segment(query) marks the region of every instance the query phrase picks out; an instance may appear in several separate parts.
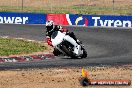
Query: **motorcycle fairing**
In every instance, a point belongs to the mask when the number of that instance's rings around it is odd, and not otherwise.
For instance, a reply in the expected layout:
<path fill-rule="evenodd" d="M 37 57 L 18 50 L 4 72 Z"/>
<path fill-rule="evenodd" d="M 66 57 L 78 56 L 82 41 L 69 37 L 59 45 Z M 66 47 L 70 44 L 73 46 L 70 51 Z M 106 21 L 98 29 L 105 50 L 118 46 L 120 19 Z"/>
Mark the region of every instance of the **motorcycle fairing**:
<path fill-rule="evenodd" d="M 56 31 L 52 34 L 51 38 L 52 44 L 54 47 L 61 43 L 62 42 L 64 37 L 65 37 L 65 34 L 60 32 L 61 31 Z"/>

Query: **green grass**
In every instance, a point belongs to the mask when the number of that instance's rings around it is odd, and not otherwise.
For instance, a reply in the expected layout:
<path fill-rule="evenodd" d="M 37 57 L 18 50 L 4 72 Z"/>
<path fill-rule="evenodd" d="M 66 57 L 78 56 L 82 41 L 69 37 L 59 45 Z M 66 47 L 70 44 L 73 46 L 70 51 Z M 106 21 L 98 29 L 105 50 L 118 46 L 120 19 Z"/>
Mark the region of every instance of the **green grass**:
<path fill-rule="evenodd" d="M 20 54 L 27 54 L 40 51 L 43 51 L 47 49 L 44 45 L 36 42 L 33 42 L 20 39 L 6 38 L 0 38 L 0 56 L 6 56 Z"/>
<path fill-rule="evenodd" d="M 57 7 L 57 6 L 52 8 L 52 11 L 50 8 L 44 7 L 41 8 L 37 7 L 23 7 L 23 11 L 20 5 L 20 7 L 12 6 L 13 7 L 7 6 L 0 6 L 0 11 L 3 12 L 25 12 L 40 13 L 46 13 L 44 14 L 51 13 L 64 13 L 79 14 L 104 14 L 108 15 L 106 14 L 115 15 L 132 15 L 132 12 L 131 7 L 128 9 L 124 9 L 123 11 L 123 8 L 120 8 L 113 10 L 114 9 L 110 7 L 106 7 L 92 6 L 80 6 L 82 7 L 78 6 L 75 6 L 65 7 L 66 6 L 60 7 L 61 6 Z"/>
<path fill-rule="evenodd" d="M 121 9 L 123 8 L 117 9 L 112 10 L 114 9 L 110 7 L 104 7 L 90 6 L 82 6 L 81 8 L 78 6 L 73 6 L 75 7 L 70 7 L 75 10 L 75 12 L 79 13 L 77 14 L 83 14 L 81 13 L 86 14 L 101 14 L 105 15 L 103 14 L 109 15 L 107 14 L 115 15 L 113 14 L 120 15 L 131 15 L 132 14 L 132 10 L 130 9 L 123 9 L 125 10 Z"/>

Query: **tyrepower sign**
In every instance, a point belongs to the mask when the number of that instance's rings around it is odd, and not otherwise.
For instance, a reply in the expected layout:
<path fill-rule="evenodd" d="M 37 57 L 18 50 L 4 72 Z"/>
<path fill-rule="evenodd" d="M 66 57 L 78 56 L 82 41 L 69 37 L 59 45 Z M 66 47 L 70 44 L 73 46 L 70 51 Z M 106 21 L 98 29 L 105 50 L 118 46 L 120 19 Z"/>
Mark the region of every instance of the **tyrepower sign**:
<path fill-rule="evenodd" d="M 87 16 L 89 19 L 89 26 L 94 26 L 97 27 L 95 26 L 108 27 L 132 27 L 132 16 L 102 16 L 104 15 L 100 16 L 89 16 L 91 15 Z"/>
<path fill-rule="evenodd" d="M 5 23 L 18 24 L 24 24 L 28 23 L 28 17 L 1 17 L 0 15 L 0 23 Z"/>
<path fill-rule="evenodd" d="M 35 14 L 31 13 L 18 13 L 4 12 L 0 12 L 0 23 L 3 24 L 1 23 L 10 24 L 45 24 L 46 16 L 45 14 L 37 14 L 33 13 Z"/>
<path fill-rule="evenodd" d="M 96 26 L 107 27 L 132 27 L 132 16 L 122 16 L 106 15 L 90 15 L 74 14 L 47 14 L 47 19 L 45 20 L 52 20 L 56 23 L 54 24 L 63 25 L 70 25 L 85 26 L 91 26 L 98 27 Z"/>

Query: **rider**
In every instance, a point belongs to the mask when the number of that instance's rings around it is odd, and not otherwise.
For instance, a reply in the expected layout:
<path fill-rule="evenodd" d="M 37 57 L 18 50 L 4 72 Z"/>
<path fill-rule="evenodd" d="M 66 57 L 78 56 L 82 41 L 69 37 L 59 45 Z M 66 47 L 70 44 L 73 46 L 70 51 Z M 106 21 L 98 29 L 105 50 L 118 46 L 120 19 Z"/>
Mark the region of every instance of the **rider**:
<path fill-rule="evenodd" d="M 64 33 L 66 33 L 66 35 L 68 35 L 72 38 L 66 37 L 65 39 L 69 41 L 73 46 L 74 44 L 74 47 L 78 47 L 78 46 L 81 42 L 76 38 L 73 32 L 68 32 L 68 30 L 63 28 L 62 27 L 58 25 L 54 25 L 54 22 L 52 21 L 47 21 L 46 24 L 46 37 L 48 45 L 53 46 L 52 44 L 51 37 L 52 33 L 55 31 L 60 31 Z M 69 38 L 69 39 L 68 40 L 68 38 Z"/>
<path fill-rule="evenodd" d="M 48 45 L 52 46 L 51 37 L 51 36 L 54 30 L 55 31 L 60 31 L 64 33 L 65 33 L 71 37 L 79 44 L 81 43 L 76 37 L 73 32 L 68 32 L 68 30 L 63 28 L 61 27 L 63 26 L 56 25 L 55 26 L 53 21 L 47 21 L 46 24 L 46 37 Z"/>

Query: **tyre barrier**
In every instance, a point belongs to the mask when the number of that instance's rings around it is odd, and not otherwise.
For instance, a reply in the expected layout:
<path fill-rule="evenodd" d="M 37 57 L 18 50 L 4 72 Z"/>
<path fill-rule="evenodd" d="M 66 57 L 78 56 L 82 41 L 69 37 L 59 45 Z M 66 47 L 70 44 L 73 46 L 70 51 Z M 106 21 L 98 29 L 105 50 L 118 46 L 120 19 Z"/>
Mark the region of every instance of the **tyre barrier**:
<path fill-rule="evenodd" d="M 15 56 L 3 58 L 0 58 L 0 63 L 13 62 L 21 62 L 34 61 L 38 61 L 48 59 L 53 59 L 54 57 L 55 56 L 51 53 L 52 54 L 42 54 L 36 55 L 22 56 Z"/>

